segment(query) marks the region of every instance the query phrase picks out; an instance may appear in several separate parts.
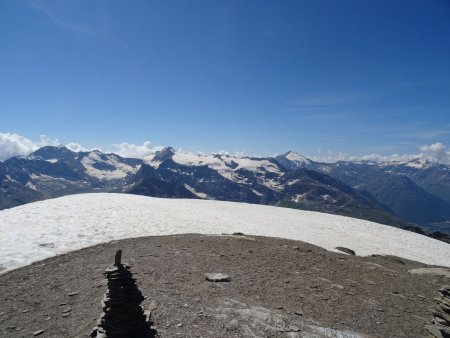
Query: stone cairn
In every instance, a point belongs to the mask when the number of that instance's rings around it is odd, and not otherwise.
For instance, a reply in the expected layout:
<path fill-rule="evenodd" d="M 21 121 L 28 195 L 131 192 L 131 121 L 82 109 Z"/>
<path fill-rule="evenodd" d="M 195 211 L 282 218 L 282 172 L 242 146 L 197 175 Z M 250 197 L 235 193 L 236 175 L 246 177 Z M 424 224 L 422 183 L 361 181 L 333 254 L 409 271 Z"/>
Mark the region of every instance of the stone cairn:
<path fill-rule="evenodd" d="M 437 302 L 437 306 L 432 310 L 433 316 L 433 325 L 427 325 L 426 328 L 430 333 L 430 337 L 437 338 L 450 338 L 450 286 L 443 286 L 439 291 L 439 297 L 435 298 Z"/>
<path fill-rule="evenodd" d="M 156 331 L 150 328 L 151 324 L 140 304 L 145 299 L 141 292 L 136 285 L 136 281 L 129 270 L 129 266 L 121 263 L 122 250 L 116 251 L 114 267 L 106 269 L 104 273 L 107 279 L 108 290 L 105 295 L 102 301 L 103 312 L 98 322 L 98 325 L 91 334 L 91 337 L 104 338 L 139 338 L 156 337 Z"/>

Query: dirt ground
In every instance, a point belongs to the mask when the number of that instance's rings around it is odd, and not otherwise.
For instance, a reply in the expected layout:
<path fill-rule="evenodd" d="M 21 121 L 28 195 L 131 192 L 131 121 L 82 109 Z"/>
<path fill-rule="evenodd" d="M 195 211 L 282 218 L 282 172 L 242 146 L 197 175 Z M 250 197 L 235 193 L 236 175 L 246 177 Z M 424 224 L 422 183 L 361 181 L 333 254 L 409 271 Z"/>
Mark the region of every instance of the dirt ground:
<path fill-rule="evenodd" d="M 147 298 L 143 303 L 144 309 L 151 309 L 154 325 L 160 337 L 397 337 L 426 337 L 425 325 L 430 323 L 431 317 L 429 310 L 434 306 L 433 298 L 441 286 L 450 283 L 446 277 L 431 275 L 411 275 L 408 270 L 426 265 L 393 257 L 361 257 L 332 252 L 302 242 L 273 238 L 234 235 L 210 236 L 193 234 L 131 239 L 99 245 L 52 258 L 0 275 L 0 337 L 29 337 L 41 330 L 40 337 L 88 337 L 101 314 L 101 300 L 106 290 L 105 269 L 113 264 L 116 250 L 123 249 L 123 261 L 129 264 L 140 289 Z M 220 272 L 231 276 L 231 282 L 213 283 L 206 280 L 205 273 Z"/>

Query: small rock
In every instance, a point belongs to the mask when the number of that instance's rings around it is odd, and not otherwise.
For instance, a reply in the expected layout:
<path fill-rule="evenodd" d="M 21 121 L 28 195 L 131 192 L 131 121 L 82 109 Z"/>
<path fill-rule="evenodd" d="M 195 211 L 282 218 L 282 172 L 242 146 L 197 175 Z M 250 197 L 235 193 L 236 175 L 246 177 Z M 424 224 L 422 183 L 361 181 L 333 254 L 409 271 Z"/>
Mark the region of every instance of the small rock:
<path fill-rule="evenodd" d="M 66 313 L 71 311 L 71 308 L 69 307 L 67 308 L 62 310 L 63 313 Z"/>
<path fill-rule="evenodd" d="M 38 336 L 44 333 L 46 331 L 44 330 L 38 330 L 34 332 L 33 331 L 33 336 Z"/>
<path fill-rule="evenodd" d="M 224 326 L 227 328 L 227 329 L 233 331 L 233 330 L 237 330 L 239 327 L 239 323 L 237 319 L 234 319 L 232 320 Z"/>
<path fill-rule="evenodd" d="M 80 294 L 78 293 L 81 291 L 74 291 L 76 292 L 72 292 L 67 295 L 70 297 Z"/>
<path fill-rule="evenodd" d="M 206 273 L 205 276 L 206 279 L 211 282 L 229 282 L 231 281 L 231 277 L 223 273 Z"/>
<path fill-rule="evenodd" d="M 344 247 L 336 247 L 335 249 L 348 254 L 351 255 L 356 255 L 355 251 L 354 251 L 351 249 Z"/>
<path fill-rule="evenodd" d="M 22 311 L 22 313 L 26 313 L 30 311 L 30 309 L 26 309 Z"/>
<path fill-rule="evenodd" d="M 295 332 L 299 332 L 300 330 L 300 328 L 298 326 L 294 325 L 289 325 L 289 330 Z"/>
<path fill-rule="evenodd" d="M 183 327 L 181 326 L 184 324 L 180 323 L 175 326 L 179 327 Z"/>
<path fill-rule="evenodd" d="M 295 310 L 297 311 L 294 311 L 294 315 L 295 314 L 299 316 L 302 316 L 303 314 L 303 312 L 299 310 Z"/>

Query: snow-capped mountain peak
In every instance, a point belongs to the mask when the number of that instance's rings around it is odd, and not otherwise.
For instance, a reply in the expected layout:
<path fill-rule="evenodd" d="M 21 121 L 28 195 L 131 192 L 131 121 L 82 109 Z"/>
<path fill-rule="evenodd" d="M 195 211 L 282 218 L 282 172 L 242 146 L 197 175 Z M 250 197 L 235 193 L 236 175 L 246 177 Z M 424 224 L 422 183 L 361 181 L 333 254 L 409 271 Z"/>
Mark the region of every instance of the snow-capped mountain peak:
<path fill-rule="evenodd" d="M 312 161 L 304 156 L 292 151 L 290 151 L 286 153 L 275 157 L 275 160 L 279 163 L 284 167 L 289 170 L 302 168 L 306 167 L 311 164 L 312 164 Z"/>
<path fill-rule="evenodd" d="M 284 154 L 284 155 L 288 160 L 293 161 L 299 163 L 309 163 L 312 161 L 310 160 L 304 156 L 292 151 L 290 151 Z"/>
<path fill-rule="evenodd" d="M 405 163 L 405 166 L 412 167 L 412 168 L 421 169 L 428 168 L 432 166 L 438 164 L 436 163 L 431 161 L 423 158 L 417 158 L 415 159 L 414 159 Z"/>

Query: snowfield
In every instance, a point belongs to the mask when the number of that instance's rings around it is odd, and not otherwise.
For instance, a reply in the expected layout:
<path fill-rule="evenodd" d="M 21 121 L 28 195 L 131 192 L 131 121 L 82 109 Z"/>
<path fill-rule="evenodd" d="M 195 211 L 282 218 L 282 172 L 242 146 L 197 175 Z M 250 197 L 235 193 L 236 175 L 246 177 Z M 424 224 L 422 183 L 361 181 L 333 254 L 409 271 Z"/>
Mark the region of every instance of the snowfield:
<path fill-rule="evenodd" d="M 0 211 L 0 264 L 6 271 L 59 254 L 109 241 L 133 237 L 190 233 L 213 234 L 240 232 L 253 235 L 277 237 L 304 241 L 331 250 L 338 246 L 351 247 L 359 256 L 374 254 L 393 255 L 425 263 L 450 267 L 450 245 L 418 234 L 367 221 L 322 213 L 259 205 L 207 200 L 165 199 L 123 194 L 111 194 L 99 193 L 73 195 L 29 204 Z"/>

